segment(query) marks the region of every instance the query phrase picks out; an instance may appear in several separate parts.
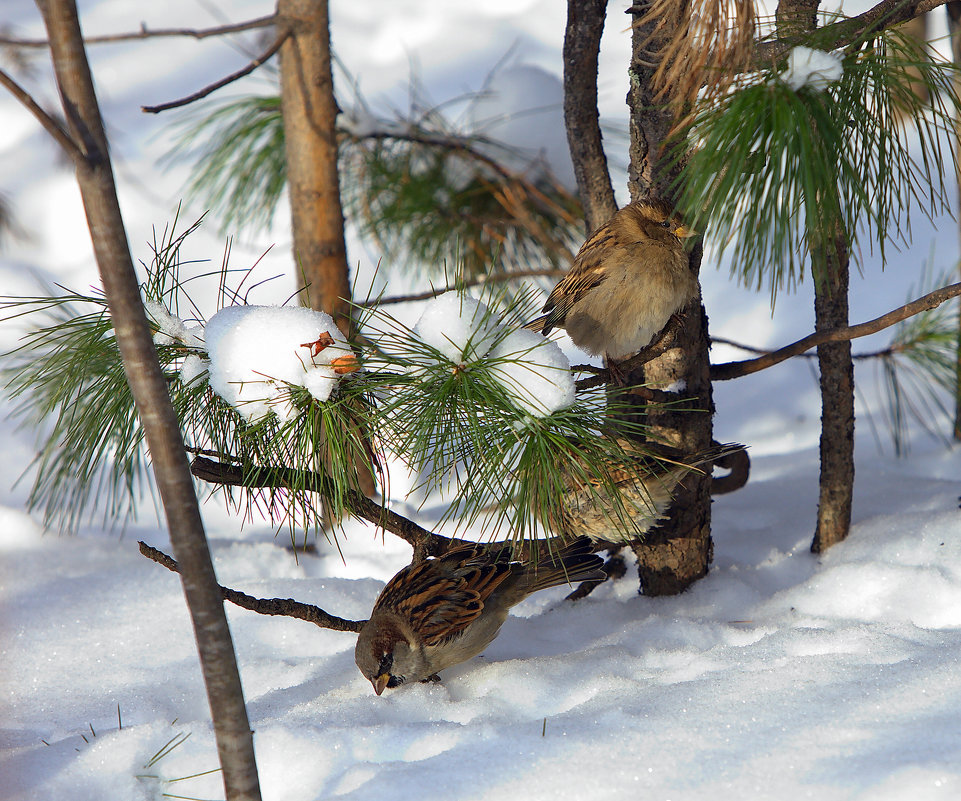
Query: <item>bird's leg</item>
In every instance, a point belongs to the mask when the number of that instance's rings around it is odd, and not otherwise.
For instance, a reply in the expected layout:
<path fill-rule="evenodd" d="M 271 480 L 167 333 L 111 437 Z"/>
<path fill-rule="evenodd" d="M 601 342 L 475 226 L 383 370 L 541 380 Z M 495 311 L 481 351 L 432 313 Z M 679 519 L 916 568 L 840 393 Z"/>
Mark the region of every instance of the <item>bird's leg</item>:
<path fill-rule="evenodd" d="M 621 363 L 606 354 L 605 361 L 610 378 L 610 382 L 619 387 L 623 387 L 627 386 L 627 373 L 621 367 Z"/>
<path fill-rule="evenodd" d="M 442 681 L 438 674 L 435 673 L 421 680 L 420 683 L 439 683 Z"/>

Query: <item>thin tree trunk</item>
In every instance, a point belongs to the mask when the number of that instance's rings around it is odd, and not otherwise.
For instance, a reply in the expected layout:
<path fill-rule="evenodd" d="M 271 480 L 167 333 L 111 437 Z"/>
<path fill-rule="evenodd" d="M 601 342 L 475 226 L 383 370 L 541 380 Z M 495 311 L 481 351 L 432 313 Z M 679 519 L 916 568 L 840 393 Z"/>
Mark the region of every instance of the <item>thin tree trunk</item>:
<path fill-rule="evenodd" d="M 252 740 L 238 670 L 220 593 L 212 565 L 177 418 L 173 410 L 145 316 L 120 211 L 104 130 L 82 39 L 74 0 L 37 0 L 48 32 L 56 77 L 70 133 L 80 148 L 74 163 L 93 244 L 127 378 L 141 418 L 169 528 L 171 544 L 182 569 L 182 582 L 193 625 L 209 701 L 228 801 L 253 801 L 261 799 Z"/>
<path fill-rule="evenodd" d="M 849 532 L 853 497 L 854 467 L 854 381 L 850 341 L 820 345 L 818 349 L 822 411 L 820 441 L 820 490 L 817 523 L 811 550 L 817 553 L 844 539 Z M 837 210 L 821 209 L 821 231 L 807 230 L 806 236 L 810 248 L 815 289 L 815 331 L 848 326 L 849 256 L 846 233 L 841 226 Z M 819 0 L 780 0 L 776 12 L 779 39 L 810 33 L 816 28 Z M 808 198 L 806 202 L 817 202 L 816 198 Z"/>
<path fill-rule="evenodd" d="M 850 529 L 854 478 L 854 375 L 850 341 L 820 345 L 817 350 L 819 367 L 822 412 L 820 442 L 820 494 L 816 529 L 811 549 L 816 554 L 844 539 Z M 834 242 L 811 249 L 815 276 L 815 330 L 819 331 L 848 325 L 849 259 L 845 236 L 839 232 Z"/>
<path fill-rule="evenodd" d="M 597 107 L 597 82 L 599 49 L 604 27 L 608 0 L 568 0 L 568 12 L 563 51 L 564 71 L 564 107 L 565 125 L 580 199 L 584 209 L 588 232 L 592 232 L 608 220 L 618 210 L 603 147 Z"/>
<path fill-rule="evenodd" d="M 649 410 L 646 420 L 656 436 L 690 453 L 708 448 L 712 441 L 712 396 L 709 368 L 707 317 L 699 298 L 684 311 L 673 349 L 646 365 L 641 374 L 627 376 L 628 383 L 650 382 L 657 386 L 682 385 L 684 397 L 694 400 L 691 405 L 708 413 L 672 411 L 668 408 Z M 646 535 L 643 542 L 635 544 L 642 593 L 650 595 L 677 594 L 707 573 L 713 549 L 710 531 L 710 475 L 692 475 L 678 492 L 668 520 Z M 664 100 L 655 98 L 653 76 L 659 60 L 658 47 L 673 34 L 670 22 L 662 19 L 661 38 L 651 40 L 652 25 L 634 26 L 629 98 L 631 139 L 629 183 L 633 200 L 654 196 L 671 200 L 671 187 L 679 168 L 669 162 L 666 145 L 675 118 Z M 690 254 L 690 268 L 697 274 L 703 253 L 699 245 Z M 648 4 L 636 2 L 632 10 L 638 15 L 645 13 Z"/>
<path fill-rule="evenodd" d="M 328 1 L 324 0 L 278 0 L 278 24 L 287 26 L 290 33 L 281 50 L 281 97 L 295 262 L 306 287 L 311 307 L 329 313 L 344 334 L 350 336 L 353 325 L 350 284 L 344 230 L 344 220 L 339 183 L 338 146 L 335 124 L 338 110 L 334 94 L 331 60 Z M 356 477 L 359 489 L 370 497 L 377 489 L 372 467 L 373 451 L 355 458 Z"/>
<path fill-rule="evenodd" d="M 338 167 L 338 148 L 335 125 L 338 110 L 333 92 L 328 7 L 328 0 L 278 0 L 279 24 L 289 26 L 290 34 L 281 50 L 281 94 L 295 262 L 307 287 L 311 307 L 331 314 L 343 332 L 348 334 L 351 326 L 349 267 L 347 261 Z"/>
<path fill-rule="evenodd" d="M 961 0 L 952 0 L 946 5 L 953 58 L 956 64 L 961 62 Z M 961 314 L 959 314 L 959 328 L 956 343 L 955 416 L 953 434 L 955 441 L 961 441 Z M 961 147 L 961 119 L 955 119 L 955 147 Z M 959 209 L 961 207 L 961 159 L 957 163 L 956 177 L 958 184 Z M 961 79 L 956 79 L 955 84 L 957 90 L 961 91 Z M 961 236 L 961 227 L 958 234 Z M 961 215 L 957 218 L 961 221 Z"/>

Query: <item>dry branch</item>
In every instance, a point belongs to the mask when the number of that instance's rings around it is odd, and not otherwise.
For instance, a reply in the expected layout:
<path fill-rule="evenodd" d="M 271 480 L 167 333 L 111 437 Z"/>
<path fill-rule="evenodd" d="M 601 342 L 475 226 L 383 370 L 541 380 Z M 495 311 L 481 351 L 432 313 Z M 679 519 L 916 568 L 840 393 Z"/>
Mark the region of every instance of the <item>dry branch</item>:
<path fill-rule="evenodd" d="M 711 366 L 711 379 L 716 381 L 737 378 L 757 372 L 799 355 L 824 343 L 845 341 L 873 334 L 915 315 L 934 308 L 952 298 L 961 296 L 961 283 L 956 283 L 939 289 L 872 320 L 852 326 L 838 328 L 814 333 L 784 347 L 754 359 L 735 362 L 728 362 Z"/>
<path fill-rule="evenodd" d="M 273 14 L 243 22 L 223 25 L 205 29 L 183 28 L 150 29 L 144 23 L 139 31 L 113 34 L 87 36 L 84 40 L 85 45 L 113 43 L 164 37 L 185 37 L 194 38 L 198 40 L 214 36 L 226 35 L 269 26 L 275 22 L 277 16 Z M 26 39 L 2 34 L 0 38 L 0 46 L 6 46 L 26 48 L 45 48 L 49 46 L 48 39 Z"/>
<path fill-rule="evenodd" d="M 304 487 L 323 496 L 331 493 L 332 481 L 320 472 L 304 471 L 286 467 L 275 467 L 261 470 L 253 474 L 245 474 L 242 467 L 198 456 L 191 461 L 191 471 L 195 476 L 211 483 L 252 488 L 281 488 Z M 413 547 L 415 559 L 442 553 L 453 543 L 463 542 L 433 533 L 410 520 L 376 503 L 359 491 L 347 488 L 345 492 L 347 508 L 355 515 L 401 538 Z"/>
<path fill-rule="evenodd" d="M 428 300 L 450 291 L 461 290 L 475 286 L 515 280 L 524 278 L 541 277 L 561 278 L 567 274 L 567 270 L 551 268 L 482 274 L 472 278 L 458 281 L 454 284 L 425 291 L 406 295 L 376 298 L 354 304 L 363 307 L 378 307 L 391 304 Z"/>
<path fill-rule="evenodd" d="M 256 598 L 245 593 L 219 585 L 223 599 L 243 608 L 265 615 L 275 615 L 292 617 L 312 623 L 320 627 L 338 631 L 359 632 L 366 620 L 348 620 L 329 614 L 319 607 L 294 600 L 277 598 L 267 599 Z M 179 566 L 175 560 L 163 552 L 140 541 L 139 550 L 146 557 L 174 572 L 180 573 Z"/>

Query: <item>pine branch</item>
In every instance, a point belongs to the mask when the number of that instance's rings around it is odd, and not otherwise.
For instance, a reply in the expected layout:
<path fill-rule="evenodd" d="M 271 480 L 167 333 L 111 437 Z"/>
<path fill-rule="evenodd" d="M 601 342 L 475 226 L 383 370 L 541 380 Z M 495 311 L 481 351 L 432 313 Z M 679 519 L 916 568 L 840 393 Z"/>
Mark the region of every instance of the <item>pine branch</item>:
<path fill-rule="evenodd" d="M 273 598 L 269 599 L 256 598 L 239 591 L 218 585 L 224 600 L 259 614 L 288 616 L 312 623 L 320 627 L 338 631 L 359 632 L 366 620 L 348 620 L 330 614 L 315 605 L 303 603 L 292 599 Z M 146 557 L 174 572 L 180 573 L 179 565 L 173 558 L 139 540 L 139 550 Z"/>
<path fill-rule="evenodd" d="M 202 29 L 186 28 L 151 29 L 144 23 L 139 31 L 123 33 L 88 36 L 84 38 L 84 45 L 112 43 L 166 37 L 190 37 L 198 40 L 214 36 L 227 35 L 272 25 L 276 20 L 276 13 L 243 22 Z M 24 48 L 45 48 L 49 46 L 48 39 L 26 39 L 0 34 L 0 46 L 8 46 Z"/>
<path fill-rule="evenodd" d="M 197 456 L 191 461 L 191 471 L 196 477 L 211 483 L 250 488 L 288 488 L 292 486 L 305 487 L 322 495 L 329 490 L 332 481 L 321 473 L 284 467 L 276 467 L 245 475 L 241 467 Z M 449 549 L 470 542 L 462 539 L 446 537 L 427 530 L 403 516 L 375 503 L 357 490 L 347 489 L 345 507 L 353 514 L 401 538 L 413 547 L 412 563 L 416 563 L 428 557 L 441 555 Z M 513 550 L 516 559 L 531 560 L 555 552 L 567 542 L 562 536 L 520 542 L 496 541 L 489 543 L 492 548 L 502 547 Z"/>
<path fill-rule="evenodd" d="M 183 98 L 154 106 L 142 106 L 141 110 L 146 113 L 157 113 L 171 109 L 184 106 L 201 99 L 221 88 L 251 73 L 267 61 L 278 51 L 290 34 L 290 30 L 285 28 L 277 36 L 272 44 L 259 56 L 254 59 L 243 68 Z"/>
<path fill-rule="evenodd" d="M 956 283 L 939 289 L 870 321 L 856 325 L 817 332 L 782 348 L 755 359 L 712 365 L 710 374 L 713 381 L 734 379 L 754 373 L 799 355 L 810 349 L 825 343 L 845 341 L 873 334 L 915 315 L 934 308 L 955 297 L 961 296 L 961 283 Z"/>

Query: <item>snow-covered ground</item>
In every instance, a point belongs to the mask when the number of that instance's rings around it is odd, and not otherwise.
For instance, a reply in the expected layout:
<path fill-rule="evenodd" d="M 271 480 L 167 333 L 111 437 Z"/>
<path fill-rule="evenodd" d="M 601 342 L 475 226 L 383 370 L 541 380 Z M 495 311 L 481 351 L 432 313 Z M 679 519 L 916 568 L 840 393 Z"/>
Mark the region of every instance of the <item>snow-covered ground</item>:
<path fill-rule="evenodd" d="M 703 799 L 723 795 L 754 799 L 957 799 L 961 793 L 961 510 L 961 452 L 917 435 L 903 460 L 867 422 L 882 407 L 870 367 L 861 363 L 854 526 L 849 539 L 819 558 L 809 554 L 817 503 L 818 396 L 812 366 L 798 360 L 716 388 L 718 438 L 751 446 L 752 482 L 714 504 L 715 559 L 711 574 L 679 598 L 640 598 L 633 577 L 603 586 L 577 605 L 563 603 L 561 589 L 535 595 L 517 608 L 485 655 L 446 672 L 443 684 L 410 686 L 376 697 L 353 663 L 353 636 L 228 607 L 266 799 L 553 799 L 598 798 Z M 13 483 L 32 457 L 34 436 L 6 419 L 0 429 L 0 799 L 154 799 L 166 794 L 196 798 L 223 797 L 218 774 L 185 778 L 216 768 L 216 755 L 192 636 L 177 577 L 139 555 L 138 538 L 169 551 L 169 539 L 148 510 L 122 534 L 90 526 L 71 538 L 44 531 L 24 510 L 29 482 Z M 405 104 L 404 76 L 411 61 L 436 101 L 479 88 L 493 64 L 514 45 L 513 62 L 559 73 L 564 5 L 545 0 L 397 1 L 374 16 L 368 4 L 332 4 L 334 45 L 367 94 Z M 178 97 L 242 65 L 250 57 L 221 43 L 166 39 L 94 48 L 92 61 L 113 142 L 128 234 L 136 258 L 148 259 L 151 228 L 171 220 L 187 167 L 156 165 L 171 140 L 167 119 L 141 115 L 138 106 Z M 295 597 L 349 618 L 365 618 L 381 586 L 409 557 L 407 546 L 359 524 L 348 524 L 340 543 L 344 560 L 331 547 L 298 559 L 265 522 L 242 523 L 214 501 L 205 504 L 205 517 L 220 582 L 262 597 Z M 0 93 L 0 185 L 30 236 L 0 252 L 3 294 L 32 294 L 34 275 L 82 288 L 97 280 L 73 177 L 31 117 Z M 773 317 L 767 297 L 735 287 L 709 252 L 702 281 L 713 333 L 764 347 L 785 344 L 811 331 L 810 289 L 780 297 Z M 912 248 L 894 253 L 885 269 L 869 258 L 852 288 L 852 322 L 870 319 L 905 301 L 924 261 L 939 271 L 956 266 L 957 226 L 947 217 L 934 227 L 917 219 Z M 217 23 L 207 4 L 173 0 L 144 20 L 136 3 L 90 0 L 80 5 L 89 32 Z M 627 40 L 621 6 L 613 5 L 601 64 L 602 110 L 613 123 L 623 121 Z M 239 232 L 231 263 L 247 266 L 272 243 L 262 274 L 289 273 L 289 239 L 281 216 L 272 232 Z M 3 16 L 20 34 L 41 34 L 32 2 L 9 0 Z M 191 255 L 220 261 L 223 239 L 212 224 L 188 244 Z M 270 3 L 238 0 L 221 10 L 232 21 L 270 13 Z M 288 278 L 264 287 L 252 302 L 280 302 L 293 286 Z M 36 74 L 22 79 L 46 101 L 55 97 L 38 58 Z M 377 257 L 353 241 L 350 256 L 369 276 Z M 855 343 L 856 352 L 881 346 L 885 335 Z M 737 358 L 737 351 L 717 347 L 715 361 Z M 0 346 L 10 347 L 16 332 L 5 326 Z M 270 86 L 265 76 L 237 89 Z M 405 291 L 409 282 L 395 278 L 390 291 Z"/>

